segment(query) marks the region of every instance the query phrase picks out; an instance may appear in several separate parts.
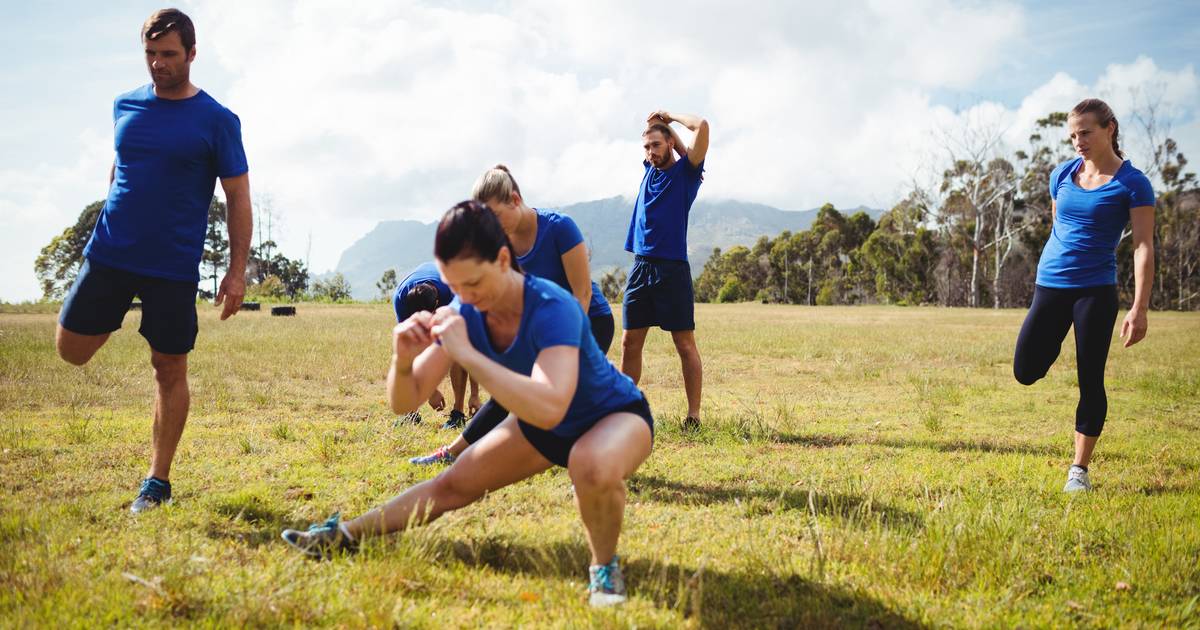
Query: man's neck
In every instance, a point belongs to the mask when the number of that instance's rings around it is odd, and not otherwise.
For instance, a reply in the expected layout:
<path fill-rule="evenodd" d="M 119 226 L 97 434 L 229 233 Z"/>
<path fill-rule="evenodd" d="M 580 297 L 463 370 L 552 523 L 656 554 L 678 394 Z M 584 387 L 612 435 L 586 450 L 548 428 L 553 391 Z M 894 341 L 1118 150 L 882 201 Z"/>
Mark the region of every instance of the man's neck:
<path fill-rule="evenodd" d="M 199 88 L 190 83 L 190 81 L 175 88 L 162 89 L 157 85 L 154 86 L 154 93 L 157 98 L 169 100 L 181 100 L 193 97 L 199 92 Z"/>

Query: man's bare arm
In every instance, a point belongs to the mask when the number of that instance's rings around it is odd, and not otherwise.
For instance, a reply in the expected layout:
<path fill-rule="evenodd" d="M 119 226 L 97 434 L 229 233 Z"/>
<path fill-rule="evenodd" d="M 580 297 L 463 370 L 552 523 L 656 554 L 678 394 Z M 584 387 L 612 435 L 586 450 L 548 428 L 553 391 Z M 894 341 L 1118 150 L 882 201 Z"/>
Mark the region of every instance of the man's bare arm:
<path fill-rule="evenodd" d="M 226 274 L 221 283 L 215 302 L 219 305 L 224 304 L 221 316 L 222 321 L 239 311 L 245 292 L 245 274 L 252 231 L 252 213 L 248 174 L 220 179 L 226 195 L 227 211 L 227 226 L 229 234 L 229 263 Z"/>
<path fill-rule="evenodd" d="M 676 148 L 682 158 L 686 155 L 693 166 L 699 166 L 705 159 L 709 145 L 709 126 L 706 120 L 696 115 L 675 113 L 663 110 L 651 114 L 651 119 L 656 117 L 663 120 L 670 129 L 670 122 L 678 122 L 686 127 L 695 134 L 691 145 L 682 150 L 683 144 L 676 132 L 671 127 L 671 132 L 676 144 Z"/>

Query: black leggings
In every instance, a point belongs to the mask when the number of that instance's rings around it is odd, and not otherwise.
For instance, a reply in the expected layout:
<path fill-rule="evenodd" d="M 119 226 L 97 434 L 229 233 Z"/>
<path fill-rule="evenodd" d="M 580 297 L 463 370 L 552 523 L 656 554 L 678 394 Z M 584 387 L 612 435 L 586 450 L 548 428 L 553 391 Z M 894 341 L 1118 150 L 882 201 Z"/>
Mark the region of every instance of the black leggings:
<path fill-rule="evenodd" d="M 473 444 L 501 423 L 508 416 L 508 411 L 494 400 L 490 399 L 475 414 L 464 429 L 462 436 L 468 444 Z M 615 332 L 615 321 L 611 313 L 591 317 L 590 322 L 592 334 L 604 354 L 608 354 Z"/>
<path fill-rule="evenodd" d="M 1075 329 L 1077 372 L 1080 396 L 1076 412 L 1076 431 L 1086 436 L 1097 437 L 1101 434 L 1107 413 L 1107 400 L 1104 385 L 1104 372 L 1118 309 L 1118 299 L 1115 284 L 1077 289 L 1058 289 L 1036 286 L 1032 304 L 1020 332 L 1016 346 L 1013 366 L 1015 379 L 1025 385 L 1031 385 L 1043 377 L 1057 358 L 1069 328 L 1074 324 Z"/>

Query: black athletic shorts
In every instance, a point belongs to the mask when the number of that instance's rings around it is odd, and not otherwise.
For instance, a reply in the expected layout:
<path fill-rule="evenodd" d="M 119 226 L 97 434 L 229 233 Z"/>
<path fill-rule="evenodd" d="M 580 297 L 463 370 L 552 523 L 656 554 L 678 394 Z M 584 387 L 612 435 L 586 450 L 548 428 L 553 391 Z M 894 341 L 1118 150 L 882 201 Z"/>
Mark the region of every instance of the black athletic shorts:
<path fill-rule="evenodd" d="M 689 262 L 637 255 L 629 275 L 623 302 L 623 327 L 627 330 L 657 326 L 667 331 L 679 331 L 694 330 L 694 292 Z"/>
<path fill-rule="evenodd" d="M 111 267 L 86 259 L 64 303 L 58 320 L 64 329 L 81 335 L 101 335 L 118 330 L 135 296 L 140 297 L 143 305 L 139 332 L 154 350 L 166 354 L 186 354 L 193 349 L 198 331 L 196 308 L 197 283 L 165 279 L 141 275 Z"/>
<path fill-rule="evenodd" d="M 523 435 L 541 455 L 554 464 L 563 467 L 567 467 L 570 453 L 575 443 L 587 433 L 586 431 L 574 437 L 563 437 L 553 433 L 518 420 L 518 425 Z M 644 396 L 638 400 L 623 407 L 614 410 L 610 413 L 626 412 L 633 413 L 641 417 L 647 424 L 650 429 L 653 440 L 654 422 L 648 402 Z"/>

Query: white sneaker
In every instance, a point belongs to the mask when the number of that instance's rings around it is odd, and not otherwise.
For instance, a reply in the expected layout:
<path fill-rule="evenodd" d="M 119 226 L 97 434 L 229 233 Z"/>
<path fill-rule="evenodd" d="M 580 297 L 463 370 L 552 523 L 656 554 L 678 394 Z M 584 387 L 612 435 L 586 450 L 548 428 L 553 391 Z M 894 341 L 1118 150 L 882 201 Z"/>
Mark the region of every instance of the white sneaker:
<path fill-rule="evenodd" d="M 1068 479 L 1063 489 L 1064 492 L 1079 492 L 1092 490 L 1092 486 L 1086 469 L 1076 465 L 1072 465 L 1069 470 Z"/>
<path fill-rule="evenodd" d="M 618 559 L 616 555 L 608 565 L 590 565 L 589 570 L 589 602 L 592 607 L 605 607 L 622 604 L 627 599 L 625 583 L 618 563 Z"/>

